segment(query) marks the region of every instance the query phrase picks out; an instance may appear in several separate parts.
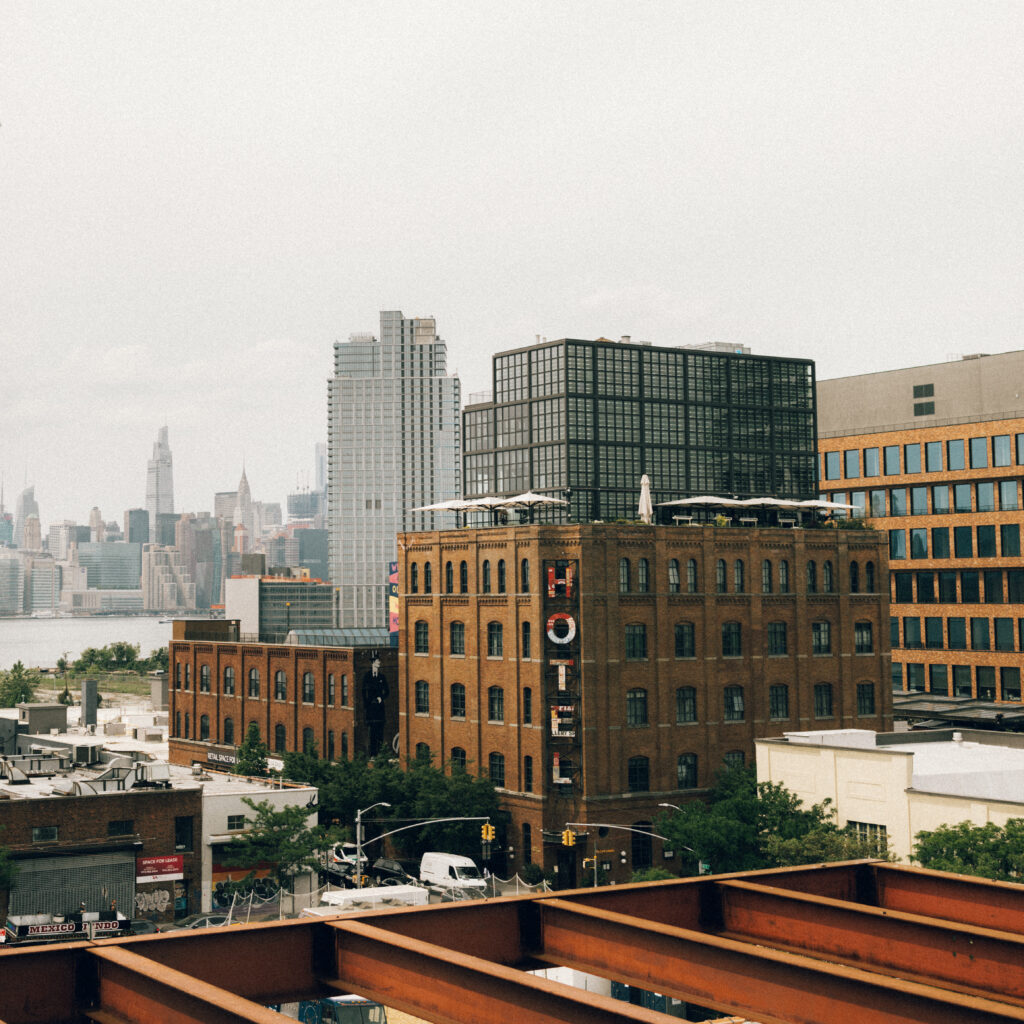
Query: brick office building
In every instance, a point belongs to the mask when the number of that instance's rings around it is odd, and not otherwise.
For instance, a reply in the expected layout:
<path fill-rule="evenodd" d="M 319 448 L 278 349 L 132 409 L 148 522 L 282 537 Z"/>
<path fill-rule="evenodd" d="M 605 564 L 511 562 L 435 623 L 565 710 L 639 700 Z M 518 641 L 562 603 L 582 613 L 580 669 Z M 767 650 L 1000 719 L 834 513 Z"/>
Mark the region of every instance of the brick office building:
<path fill-rule="evenodd" d="M 896 690 L 927 691 L 937 695 L 1017 702 L 1021 700 L 1020 660 L 1024 645 L 1024 565 L 1021 561 L 1021 477 L 1024 472 L 1024 405 L 1018 393 L 1024 369 L 1024 351 L 818 382 L 821 488 L 825 496 L 849 502 L 888 538 L 892 594 L 891 617 L 892 681 Z"/>
<path fill-rule="evenodd" d="M 659 803 L 678 803 L 706 790 L 722 762 L 751 760 L 755 738 L 815 727 L 887 729 L 891 722 L 887 595 L 873 586 L 887 579 L 884 535 L 871 530 L 678 527 L 594 524 L 486 528 L 401 534 L 399 683 L 401 751 L 409 758 L 422 757 L 488 774 L 499 786 L 513 823 L 506 844 L 514 850 L 511 866 L 536 861 L 575 881 L 580 850 L 558 847 L 557 835 L 570 821 L 644 827 L 659 813 Z M 627 867 L 609 855 L 615 876 L 662 860 L 642 835 L 597 829 L 597 848 L 629 851 Z"/>
<path fill-rule="evenodd" d="M 361 698 L 363 679 L 377 655 L 390 688 L 383 737 L 389 743 L 397 730 L 396 652 L 393 648 L 256 643 L 238 641 L 237 621 L 175 621 L 169 649 L 170 674 L 169 701 L 170 722 L 169 759 L 177 764 L 205 763 L 219 767 L 234 765 L 237 747 L 253 722 L 273 754 L 312 748 L 313 743 L 322 758 L 349 758 L 355 751 L 368 752 L 369 734 Z"/>

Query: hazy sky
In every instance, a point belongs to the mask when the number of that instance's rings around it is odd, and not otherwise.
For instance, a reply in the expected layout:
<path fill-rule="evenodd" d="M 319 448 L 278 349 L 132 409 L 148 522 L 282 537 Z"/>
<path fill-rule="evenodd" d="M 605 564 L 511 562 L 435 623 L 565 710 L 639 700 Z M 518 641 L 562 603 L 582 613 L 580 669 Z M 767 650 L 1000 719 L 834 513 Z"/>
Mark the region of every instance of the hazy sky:
<path fill-rule="evenodd" d="M 212 510 L 212 492 L 235 488 L 244 458 L 255 499 L 277 500 L 313 475 L 313 444 L 326 436 L 326 387 L 335 339 L 376 328 L 380 308 L 436 318 L 465 395 L 489 387 L 490 354 L 544 337 L 631 337 L 663 346 L 719 340 L 750 345 L 756 353 L 815 357 L 821 378 L 943 360 L 954 354 L 1021 348 L 1024 235 L 1024 4 L 1017 2 L 556 2 L 143 2 L 5 2 L 0 9 L 0 465 L 9 509 L 25 480 L 35 484 L 43 523 L 68 517 L 84 523 L 93 504 L 110 520 L 145 501 L 145 469 L 159 426 L 169 425 L 178 510 Z"/>

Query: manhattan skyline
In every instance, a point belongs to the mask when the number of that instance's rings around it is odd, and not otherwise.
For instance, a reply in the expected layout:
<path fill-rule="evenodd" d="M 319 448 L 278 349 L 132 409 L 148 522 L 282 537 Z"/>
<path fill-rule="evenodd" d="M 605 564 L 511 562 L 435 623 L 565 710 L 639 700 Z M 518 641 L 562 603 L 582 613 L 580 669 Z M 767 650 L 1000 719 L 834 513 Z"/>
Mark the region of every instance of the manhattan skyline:
<path fill-rule="evenodd" d="M 4 101 L 0 114 L 0 213 L 6 228 L 0 275 L 0 346 L 5 374 L 0 416 L 0 471 L 8 510 L 26 484 L 34 486 L 42 521 L 86 520 L 95 505 L 109 521 L 146 502 L 146 466 L 157 431 L 166 424 L 174 451 L 175 509 L 212 512 L 214 492 L 233 489 L 244 464 L 256 498 L 273 502 L 313 480 L 312 446 L 325 440 L 333 344 L 375 329 L 380 309 L 438 320 L 465 400 L 488 387 L 491 355 L 544 338 L 631 338 L 663 346 L 723 341 L 750 346 L 754 354 L 814 358 L 819 379 L 1022 347 L 1021 273 L 1024 268 L 1024 141 L 1016 126 L 1024 85 L 1017 63 L 1024 9 L 1014 4 L 647 3 L 627 11 L 615 3 L 515 4 L 496 10 L 471 3 L 231 4 L 109 3 L 84 7 L 14 0 L 5 7 Z"/>

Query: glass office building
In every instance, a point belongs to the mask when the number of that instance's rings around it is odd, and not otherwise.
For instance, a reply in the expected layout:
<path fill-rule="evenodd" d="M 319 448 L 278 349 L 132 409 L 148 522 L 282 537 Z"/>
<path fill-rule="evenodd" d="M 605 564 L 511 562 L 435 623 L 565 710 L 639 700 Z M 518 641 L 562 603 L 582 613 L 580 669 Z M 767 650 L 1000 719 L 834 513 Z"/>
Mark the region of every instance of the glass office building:
<path fill-rule="evenodd" d="M 493 362 L 493 401 L 469 406 L 463 412 L 465 496 L 510 495 L 529 490 L 569 497 L 570 505 L 538 514 L 538 518 L 575 521 L 636 516 L 641 476 L 650 475 L 654 502 L 704 494 L 811 499 L 816 493 L 815 379 L 813 361 L 617 342 L 568 339 L 497 354 Z"/>
<path fill-rule="evenodd" d="M 328 464 L 328 517 L 330 578 L 338 593 L 340 627 L 386 627 L 388 566 L 397 558 L 396 536 L 401 531 L 434 529 L 434 516 L 410 509 L 460 496 L 460 386 L 458 377 L 446 375 L 446 343 L 437 336 L 433 318 L 404 318 L 400 311 L 385 311 L 380 313 L 380 335 L 358 334 L 334 345 L 334 374 L 329 383 Z"/>

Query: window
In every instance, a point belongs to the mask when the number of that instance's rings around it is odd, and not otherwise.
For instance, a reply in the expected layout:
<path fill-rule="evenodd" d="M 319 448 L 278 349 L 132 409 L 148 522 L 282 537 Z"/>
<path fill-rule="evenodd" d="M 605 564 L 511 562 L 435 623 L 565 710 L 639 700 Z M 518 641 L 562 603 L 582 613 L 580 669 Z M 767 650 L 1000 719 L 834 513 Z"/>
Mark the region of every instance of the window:
<path fill-rule="evenodd" d="M 906 559 L 906 530 L 889 530 L 889 554 L 890 560 Z"/>
<path fill-rule="evenodd" d="M 250 698 L 259 698 L 260 694 L 260 674 L 258 668 L 253 668 L 249 670 L 248 679 L 248 694 Z"/>
<path fill-rule="evenodd" d="M 817 566 L 814 560 L 807 561 L 806 572 L 806 588 L 808 593 L 816 593 L 817 589 Z"/>
<path fill-rule="evenodd" d="M 950 557 L 949 531 L 948 527 L 936 527 L 932 529 L 932 557 L 937 559 Z"/>
<path fill-rule="evenodd" d="M 932 494 L 932 508 L 933 514 L 948 514 L 950 511 L 949 486 L 944 484 L 942 485 L 934 485 L 931 490 Z"/>
<path fill-rule="evenodd" d="M 742 634 L 741 623 L 734 621 L 723 623 L 722 630 L 722 657 L 742 657 Z"/>
<path fill-rule="evenodd" d="M 459 572 L 459 581 L 460 593 L 465 594 L 468 592 L 468 565 L 466 561 L 461 561 Z"/>
<path fill-rule="evenodd" d="M 944 645 L 943 640 L 943 622 L 942 618 L 936 617 L 925 617 L 925 645 L 927 649 L 942 649 Z"/>
<path fill-rule="evenodd" d="M 234 742 L 234 725 L 233 720 L 230 716 L 224 719 L 223 726 L 223 742 L 228 745 L 232 745 Z"/>
<path fill-rule="evenodd" d="M 865 593 L 872 593 L 876 592 L 875 577 L 875 567 L 873 561 L 868 561 L 865 566 Z"/>
<path fill-rule="evenodd" d="M 184 689 L 187 690 L 191 689 L 192 667 L 190 664 L 186 664 L 184 671 Z"/>
<path fill-rule="evenodd" d="M 939 441 L 925 442 L 925 466 L 927 472 L 941 472 L 943 469 L 943 460 L 942 443 Z"/>
<path fill-rule="evenodd" d="M 327 705 L 332 707 L 335 705 L 336 691 L 335 677 L 333 673 L 328 675 L 327 682 L 327 698 L 326 696 Z"/>
<path fill-rule="evenodd" d="M 883 449 L 884 461 L 884 471 L 886 476 L 895 475 L 900 475 L 900 451 L 899 446 L 887 446 Z"/>
<path fill-rule="evenodd" d="M 202 665 L 200 668 L 199 686 L 200 692 L 209 693 L 211 688 L 211 671 L 209 665 Z"/>
<path fill-rule="evenodd" d="M 745 753 L 741 750 L 733 750 L 726 753 L 723 757 L 723 764 L 727 770 L 742 768 L 745 763 Z"/>
<path fill-rule="evenodd" d="M 696 560 L 691 558 L 687 563 L 687 592 L 692 594 L 698 592 L 698 585 L 697 564 Z"/>
<path fill-rule="evenodd" d="M 990 639 L 989 620 L 986 618 L 972 617 L 970 621 L 971 635 L 971 650 L 977 650 L 986 651 L 990 649 Z"/>
<path fill-rule="evenodd" d="M 956 558 L 969 558 L 973 557 L 973 545 L 972 530 L 970 526 L 958 526 L 954 528 L 954 554 Z"/>
<path fill-rule="evenodd" d="M 745 588 L 744 583 L 744 564 L 742 560 L 736 560 L 734 563 L 734 592 L 739 593 L 743 593 Z"/>
<path fill-rule="evenodd" d="M 994 618 L 994 633 L 995 649 L 999 651 L 1012 651 L 1015 649 L 1014 640 L 1014 623 L 1011 618 L 1001 617 Z"/>
<path fill-rule="evenodd" d="M 451 717 L 462 719 L 466 717 L 466 695 L 465 686 L 459 682 L 451 685 L 450 693 Z"/>
<path fill-rule="evenodd" d="M 895 599 L 896 603 L 913 603 L 913 574 L 908 572 L 897 572 L 893 574 L 895 582 Z"/>
<path fill-rule="evenodd" d="M 981 700 L 994 701 L 996 698 L 995 679 L 995 666 L 976 666 L 976 678 L 977 698 Z"/>
<path fill-rule="evenodd" d="M 274 734 L 274 750 L 278 753 L 282 753 L 286 751 L 286 728 L 283 724 L 279 723 L 275 725 Z"/>
<path fill-rule="evenodd" d="M 880 475 L 879 448 L 870 448 L 863 451 L 864 473 L 864 477 L 874 477 Z"/>
<path fill-rule="evenodd" d="M 823 565 L 823 593 L 831 593 L 835 590 L 833 567 L 831 561 L 826 560 Z"/>
<path fill-rule="evenodd" d="M 729 722 L 743 721 L 745 716 L 744 694 L 742 686 L 731 685 L 724 688 L 723 695 L 723 701 L 724 721 Z"/>
<path fill-rule="evenodd" d="M 789 572 L 789 565 L 788 560 L 782 560 L 779 565 L 779 589 L 781 593 L 790 593 Z"/>
<path fill-rule="evenodd" d="M 890 514 L 893 516 L 905 516 L 907 513 L 907 488 L 893 488 L 890 492 Z"/>
<path fill-rule="evenodd" d="M 504 559 L 499 559 L 497 566 L 497 592 L 502 594 L 506 592 L 506 564 Z"/>
<path fill-rule="evenodd" d="M 787 623 L 783 621 L 774 621 L 767 624 L 767 652 L 769 656 L 779 656 L 788 654 L 787 629 Z"/>
<path fill-rule="evenodd" d="M 1004 511 L 1009 510 L 1018 510 L 1017 480 L 1004 480 L 999 482 L 999 497 L 1000 509 Z"/>
<path fill-rule="evenodd" d="M 833 480 L 840 479 L 840 452 L 837 451 L 825 452 L 824 459 L 824 475 L 826 480 Z"/>
<path fill-rule="evenodd" d="M 349 696 L 348 677 L 346 673 L 341 673 L 341 692 L 340 694 L 342 706 L 349 706 Z"/>
<path fill-rule="evenodd" d="M 619 589 L 620 593 L 628 593 L 631 588 L 631 569 L 629 559 L 625 558 L 621 558 L 619 562 Z"/>
<path fill-rule="evenodd" d="M 787 684 L 776 684 L 769 687 L 769 717 L 774 720 L 784 720 L 789 718 L 789 690 Z"/>
<path fill-rule="evenodd" d="M 121 819 L 119 820 L 110 820 L 107 824 L 107 837 L 128 836 L 134 835 L 134 821 L 130 819 Z"/>
<path fill-rule="evenodd" d="M 1002 666 L 1000 670 L 1000 681 L 1001 699 L 1008 701 L 1019 701 L 1021 696 L 1020 669 L 1014 666 Z"/>
<path fill-rule="evenodd" d="M 58 825 L 48 825 L 46 826 L 36 826 L 32 827 L 32 839 L 33 843 L 49 842 L 55 842 L 58 838 Z"/>
<path fill-rule="evenodd" d="M 695 658 L 695 628 L 693 622 L 684 622 L 675 624 L 675 658 Z"/>
<path fill-rule="evenodd" d="M 522 659 L 526 660 L 531 657 L 531 623 L 524 621 L 521 626 L 521 653 Z"/>
<path fill-rule="evenodd" d="M 849 820 L 845 827 L 861 840 L 874 843 L 879 854 L 884 854 L 888 847 L 886 826 Z"/>
<path fill-rule="evenodd" d="M 980 558 L 992 558 L 996 557 L 996 553 L 995 526 L 991 524 L 986 525 L 981 525 L 977 527 L 977 556 Z"/>
<path fill-rule="evenodd" d="M 721 594 L 727 592 L 726 571 L 726 565 L 724 559 L 718 559 L 716 563 L 716 591 Z"/>
<path fill-rule="evenodd" d="M 914 528 L 909 531 L 910 539 L 910 554 L 912 559 L 923 559 L 928 557 L 928 531 L 924 528 Z"/>
<path fill-rule="evenodd" d="M 533 758 L 529 755 L 525 755 L 523 761 L 523 788 L 525 792 L 533 792 Z"/>
<path fill-rule="evenodd" d="M 626 695 L 626 724 L 630 726 L 644 726 L 648 724 L 647 705 L 647 691 L 642 688 L 631 688 Z"/>
<path fill-rule="evenodd" d="M 341 736 L 341 758 L 348 760 L 348 735 L 347 731 L 342 731 Z"/>
<path fill-rule="evenodd" d="M 772 593 L 773 587 L 773 581 L 772 564 L 770 560 L 766 559 L 762 561 L 762 592 L 768 594 Z"/>
<path fill-rule="evenodd" d="M 849 567 L 849 585 L 850 593 L 855 594 L 859 592 L 859 566 L 857 562 L 850 562 Z"/>
<path fill-rule="evenodd" d="M 929 398 L 934 396 L 934 385 L 932 384 L 913 385 L 913 399 Z"/>
<path fill-rule="evenodd" d="M 487 628 L 487 656 L 493 658 L 501 658 L 503 654 L 503 625 L 499 622 L 489 622 Z"/>
<path fill-rule="evenodd" d="M 429 685 L 427 681 L 421 680 L 415 681 L 415 714 L 429 714 Z"/>
<path fill-rule="evenodd" d="M 952 665 L 954 696 L 965 696 L 969 697 L 973 695 L 973 690 L 971 676 L 971 666 L 967 665 Z"/>
<path fill-rule="evenodd" d="M 1004 557 L 1010 556 L 1015 557 L 1019 557 L 1021 552 L 1020 545 L 1020 540 L 1019 525 L 1015 523 L 1005 523 L 1000 525 L 1000 542 L 1001 552 Z"/>
<path fill-rule="evenodd" d="M 429 745 L 423 742 L 418 742 L 415 747 L 414 757 L 416 762 L 423 764 L 429 764 L 431 758 Z"/>
<path fill-rule="evenodd" d="M 482 592 L 486 594 L 490 593 L 492 585 L 491 570 L 491 565 L 489 560 L 484 560 L 482 567 Z"/>
<path fill-rule="evenodd" d="M 929 571 L 927 572 L 919 572 L 916 574 L 917 594 L 917 599 L 919 603 L 935 603 L 935 574 Z"/>
<path fill-rule="evenodd" d="M 946 622 L 947 630 L 947 642 L 950 650 L 967 650 L 966 619 L 963 617 L 949 617 Z"/>
<path fill-rule="evenodd" d="M 855 640 L 855 653 L 862 654 L 868 654 L 873 653 L 873 629 L 871 621 L 860 621 L 855 624 L 854 634 Z"/>
<path fill-rule="evenodd" d="M 459 621 L 454 621 L 450 623 L 450 654 L 460 656 L 465 655 L 465 626 L 463 622 Z"/>
<path fill-rule="evenodd" d="M 419 589 L 419 571 L 417 563 L 412 563 L 410 570 L 410 592 L 414 594 L 418 593 Z"/>
<path fill-rule="evenodd" d="M 445 592 L 449 594 L 454 593 L 454 569 L 452 561 L 447 561 L 445 567 Z"/>
<path fill-rule="evenodd" d="M 193 820 L 192 816 L 179 816 L 175 818 L 175 827 L 174 831 L 175 843 L 175 850 L 179 852 L 184 851 L 191 851 L 193 848 Z"/>
<path fill-rule="evenodd" d="M 985 437 L 970 438 L 970 466 L 972 469 L 981 468 L 987 468 L 988 464 L 988 439 Z"/>
<path fill-rule="evenodd" d="M 860 478 L 860 450 L 847 450 L 843 452 L 844 464 L 844 476 L 848 479 Z"/>
<path fill-rule="evenodd" d="M 919 617 L 904 617 L 903 622 L 903 636 L 904 642 L 903 646 L 908 649 L 921 649 L 923 645 L 922 641 L 921 622 Z"/>
<path fill-rule="evenodd" d="M 697 755 L 693 753 L 680 754 L 677 760 L 677 789 L 693 789 L 698 787 Z"/>
<path fill-rule="evenodd" d="M 505 759 L 503 754 L 496 752 L 489 753 L 489 777 L 491 782 L 496 786 L 501 787 L 505 787 Z"/>
<path fill-rule="evenodd" d="M 504 692 L 502 688 L 498 686 L 491 686 L 488 690 L 488 721 L 495 722 L 500 722 L 504 721 Z"/>
<path fill-rule="evenodd" d="M 637 569 L 637 588 L 638 592 L 645 593 L 649 592 L 650 587 L 649 568 L 649 560 L 645 558 L 641 558 L 638 562 Z"/>
<path fill-rule="evenodd" d="M 833 717 L 833 689 L 831 684 L 823 683 L 814 685 L 814 706 L 816 718 L 829 718 Z"/>
<path fill-rule="evenodd" d="M 906 445 L 904 449 L 904 472 L 907 474 L 915 474 L 921 472 L 921 445 L 917 443 Z"/>
<path fill-rule="evenodd" d="M 523 558 L 520 564 L 520 591 L 523 593 L 529 593 L 530 589 L 530 566 L 529 559 Z"/>
<path fill-rule="evenodd" d="M 430 562 L 424 563 L 424 594 L 432 594 L 432 566 Z"/>
<path fill-rule="evenodd" d="M 680 585 L 680 574 L 679 563 L 677 559 L 670 559 L 668 565 L 668 573 L 669 593 L 679 593 L 681 588 Z"/>
<path fill-rule="evenodd" d="M 934 694 L 941 695 L 949 695 L 949 690 L 948 669 L 946 665 L 932 664 L 929 667 L 929 691 Z"/>
<path fill-rule="evenodd" d="M 224 668 L 223 679 L 223 691 L 225 695 L 233 696 L 235 692 L 235 669 L 229 666 Z"/>
<path fill-rule="evenodd" d="M 199 739 L 202 741 L 208 741 L 210 738 L 210 720 L 208 714 L 203 714 L 200 719 L 200 732 Z"/>
<path fill-rule="evenodd" d="M 647 660 L 647 637 L 645 624 L 627 624 L 625 628 L 625 647 L 626 661 Z"/>
<path fill-rule="evenodd" d="M 869 492 L 870 514 L 873 517 L 884 517 L 886 514 L 886 490 L 874 489 Z"/>
<path fill-rule="evenodd" d="M 676 724 L 685 724 L 697 722 L 696 690 L 692 685 L 676 688 Z"/>
<path fill-rule="evenodd" d="M 650 867 L 653 862 L 653 843 L 651 837 L 652 822 L 648 821 L 636 821 L 632 826 L 635 831 L 630 833 L 631 851 L 631 863 L 633 870 L 640 870 Z"/>
<path fill-rule="evenodd" d="M 529 687 L 524 687 L 522 695 L 522 719 L 524 724 L 532 724 L 532 689 Z"/>
<path fill-rule="evenodd" d="M 287 681 L 286 674 L 282 669 L 275 672 L 275 686 L 274 699 L 280 701 L 285 701 L 287 698 Z"/>
<path fill-rule="evenodd" d="M 963 483 L 953 485 L 954 508 L 956 512 L 966 512 L 968 513 L 972 511 L 972 498 L 971 500 L 972 489 L 970 483 Z"/>
<path fill-rule="evenodd" d="M 629 792 L 649 792 L 649 759 L 643 755 L 629 758 L 628 765 L 628 773 L 627 786 Z"/>
<path fill-rule="evenodd" d="M 414 627 L 414 653 L 419 654 L 425 654 L 429 652 L 429 624 L 424 620 L 416 620 Z"/>
<path fill-rule="evenodd" d="M 963 439 L 951 440 L 947 442 L 947 469 L 951 471 L 966 469 L 965 458 L 965 448 Z"/>
<path fill-rule="evenodd" d="M 831 654 L 831 639 L 830 622 L 826 621 L 819 621 L 812 623 L 812 653 L 819 655 Z"/>
<path fill-rule="evenodd" d="M 465 749 L 460 747 L 454 747 L 451 751 L 451 763 L 453 771 L 466 771 L 467 757 Z"/>

